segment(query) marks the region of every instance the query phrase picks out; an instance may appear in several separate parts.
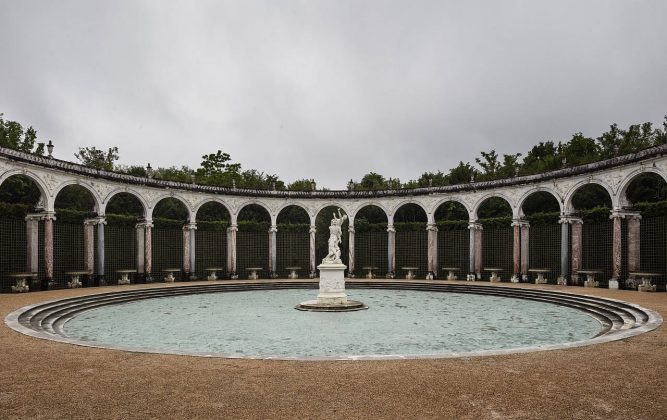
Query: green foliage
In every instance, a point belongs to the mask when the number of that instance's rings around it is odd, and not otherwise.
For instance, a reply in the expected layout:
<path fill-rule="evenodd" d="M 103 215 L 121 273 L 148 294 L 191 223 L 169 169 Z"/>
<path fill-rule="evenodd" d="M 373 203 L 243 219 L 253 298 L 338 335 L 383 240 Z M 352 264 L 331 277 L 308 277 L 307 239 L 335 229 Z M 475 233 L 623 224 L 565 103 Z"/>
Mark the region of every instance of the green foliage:
<path fill-rule="evenodd" d="M 315 189 L 313 187 L 315 184 L 314 180 L 310 179 L 300 179 L 302 180 L 297 180 L 287 185 L 287 190 L 292 191 L 311 191 Z"/>
<path fill-rule="evenodd" d="M 461 160 L 457 167 L 450 169 L 448 179 L 450 185 L 455 185 L 469 183 L 477 176 L 478 172 L 469 162 L 464 164 Z"/>
<path fill-rule="evenodd" d="M 35 183 L 28 177 L 24 175 L 14 175 L 5 180 L 0 187 L 0 202 L 13 203 L 21 203 L 33 207 L 38 204 L 41 196 L 41 192 Z"/>
<path fill-rule="evenodd" d="M 0 147 L 3 147 L 27 153 L 33 153 L 42 155 L 44 151 L 44 143 L 38 144 L 37 148 L 33 151 L 36 142 L 37 132 L 33 127 L 29 127 L 25 130 L 20 123 L 3 119 L 4 114 L 0 113 Z"/>
<path fill-rule="evenodd" d="M 106 152 L 93 146 L 94 147 L 80 147 L 78 152 L 73 155 L 84 165 L 93 168 L 102 170 L 111 171 L 114 169 L 114 164 L 119 158 L 118 147 L 111 147 Z"/>
<path fill-rule="evenodd" d="M 357 183 L 354 183 L 353 190 L 357 191 L 380 190 L 397 189 L 402 187 L 399 179 L 391 178 L 387 179 L 383 176 L 374 172 L 370 172 L 362 177 L 361 181 Z"/>

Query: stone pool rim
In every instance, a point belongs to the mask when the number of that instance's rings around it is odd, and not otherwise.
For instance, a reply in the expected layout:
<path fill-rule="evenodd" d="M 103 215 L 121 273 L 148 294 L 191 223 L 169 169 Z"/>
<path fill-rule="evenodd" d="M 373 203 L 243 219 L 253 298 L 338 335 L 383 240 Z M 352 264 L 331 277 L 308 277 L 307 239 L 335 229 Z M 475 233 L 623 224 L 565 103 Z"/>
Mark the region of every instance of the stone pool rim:
<path fill-rule="evenodd" d="M 525 299 L 566 306 L 579 305 L 578 309 L 596 318 L 602 325 L 600 334 L 589 339 L 556 344 L 528 346 L 513 348 L 417 355 L 344 355 L 305 357 L 299 356 L 273 356 L 233 355 L 218 353 L 183 351 L 113 345 L 103 345 L 74 339 L 61 335 L 54 330 L 48 331 L 39 324 L 40 319 L 56 318 L 49 328 L 58 322 L 61 326 L 79 313 L 96 307 L 154 298 L 210 293 L 250 292 L 254 290 L 270 290 L 293 289 L 312 290 L 318 288 L 315 281 L 272 280 L 244 281 L 227 281 L 229 280 L 168 287 L 152 287 L 133 290 L 129 289 L 67 298 L 43 301 L 17 309 L 6 316 L 5 322 L 11 329 L 32 337 L 85 347 L 125 351 L 129 352 L 231 359 L 304 361 L 328 361 L 433 359 L 462 358 L 516 354 L 581 347 L 625 339 L 654 330 L 662 324 L 664 318 L 657 312 L 626 301 L 583 294 L 537 288 L 509 287 L 476 283 L 455 283 L 443 281 L 399 281 L 393 280 L 371 281 L 347 280 L 348 289 L 361 289 L 412 290 L 439 293 L 455 292 Z M 75 304 L 89 302 L 92 307 L 72 307 L 70 313 L 58 317 L 62 309 L 48 312 L 49 308 L 57 308 L 61 305 Z M 627 314 L 635 312 L 641 319 L 631 319 Z M 596 312 L 601 306 L 606 307 L 602 312 Z M 32 312 L 42 317 L 27 316 Z M 104 299 L 115 299 L 105 303 Z"/>

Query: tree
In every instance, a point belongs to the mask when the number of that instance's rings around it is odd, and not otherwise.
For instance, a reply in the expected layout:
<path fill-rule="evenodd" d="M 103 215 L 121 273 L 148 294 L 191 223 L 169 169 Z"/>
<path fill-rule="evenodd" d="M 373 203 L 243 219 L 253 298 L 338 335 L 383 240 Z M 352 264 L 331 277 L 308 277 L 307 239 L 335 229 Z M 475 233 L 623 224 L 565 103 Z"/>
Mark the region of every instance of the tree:
<path fill-rule="evenodd" d="M 567 165 L 574 166 L 594 162 L 600 159 L 600 148 L 593 138 L 584 137 L 582 133 L 575 133 L 570 141 L 561 147 L 561 154 Z"/>
<path fill-rule="evenodd" d="M 43 155 L 44 151 L 44 143 L 39 143 L 35 149 L 37 133 L 33 127 L 28 127 L 25 131 L 20 123 L 3 119 L 4 114 L 0 113 L 0 146 L 27 153 L 32 153 L 40 155 Z"/>
<path fill-rule="evenodd" d="M 468 183 L 473 181 L 478 172 L 469 162 L 464 164 L 461 160 L 457 167 L 450 169 L 448 176 L 449 182 L 451 185 L 455 185 Z"/>
<path fill-rule="evenodd" d="M 541 142 L 530 150 L 526 155 L 519 171 L 520 175 L 527 175 L 560 169 L 562 166 L 562 160 L 560 154 L 560 150 L 561 145 L 556 146 L 551 140 L 546 142 Z"/>
<path fill-rule="evenodd" d="M 480 178 L 483 180 L 492 180 L 496 178 L 496 174 L 500 167 L 501 166 L 498 160 L 498 156 L 495 150 L 491 150 L 491 151 L 487 153 L 481 151 L 482 159 L 476 157 L 475 160 L 480 167 L 481 167 L 483 171 Z"/>
<path fill-rule="evenodd" d="M 296 180 L 293 182 L 287 185 L 287 190 L 292 191 L 311 191 L 313 190 L 313 186 L 314 180 L 310 179 L 299 179 L 301 180 Z"/>
<path fill-rule="evenodd" d="M 84 165 L 93 168 L 103 170 L 112 171 L 114 168 L 114 162 L 119 159 L 118 151 L 118 147 L 109 148 L 106 153 L 102 150 L 95 147 L 87 147 L 83 148 L 79 147 L 79 152 L 73 155 Z"/>

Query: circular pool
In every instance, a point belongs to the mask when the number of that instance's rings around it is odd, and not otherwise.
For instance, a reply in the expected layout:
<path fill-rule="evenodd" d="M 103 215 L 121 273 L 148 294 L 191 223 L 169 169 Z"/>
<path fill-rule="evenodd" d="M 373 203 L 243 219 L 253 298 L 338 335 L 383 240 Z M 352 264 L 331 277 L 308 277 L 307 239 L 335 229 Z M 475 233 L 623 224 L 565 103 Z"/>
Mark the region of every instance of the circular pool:
<path fill-rule="evenodd" d="M 184 287 L 152 289 L 162 291 L 152 296 L 145 291 L 135 291 L 129 295 L 114 293 L 82 298 L 84 303 L 77 304 L 75 299 L 32 306 L 7 317 L 7 323 L 24 333 L 81 345 L 137 351 L 213 356 L 279 359 L 372 359 L 496 354 L 576 346 L 599 341 L 603 337 L 633 328 L 623 327 L 636 307 L 622 303 L 621 316 L 614 315 L 608 300 L 563 294 L 479 286 L 446 290 L 398 290 L 394 288 L 356 289 L 348 290 L 349 297 L 367 303 L 369 310 L 341 313 L 294 311 L 294 303 L 312 296 L 313 290 L 294 288 L 283 290 L 215 290 L 211 288 Z M 649 316 L 635 315 L 637 327 L 657 322 Z"/>

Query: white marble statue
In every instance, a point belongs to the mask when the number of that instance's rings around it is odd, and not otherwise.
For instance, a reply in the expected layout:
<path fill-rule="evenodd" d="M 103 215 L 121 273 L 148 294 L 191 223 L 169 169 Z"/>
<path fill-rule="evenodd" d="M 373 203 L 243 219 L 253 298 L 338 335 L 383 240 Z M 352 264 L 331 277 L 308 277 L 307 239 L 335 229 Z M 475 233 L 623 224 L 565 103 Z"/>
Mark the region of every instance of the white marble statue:
<path fill-rule="evenodd" d="M 322 264 L 343 264 L 340 258 L 341 254 L 339 245 L 342 241 L 342 226 L 347 218 L 347 215 L 341 215 L 341 210 L 339 207 L 337 216 L 334 211 L 329 229 L 330 231 L 330 236 L 328 242 L 328 255 L 322 260 Z"/>

